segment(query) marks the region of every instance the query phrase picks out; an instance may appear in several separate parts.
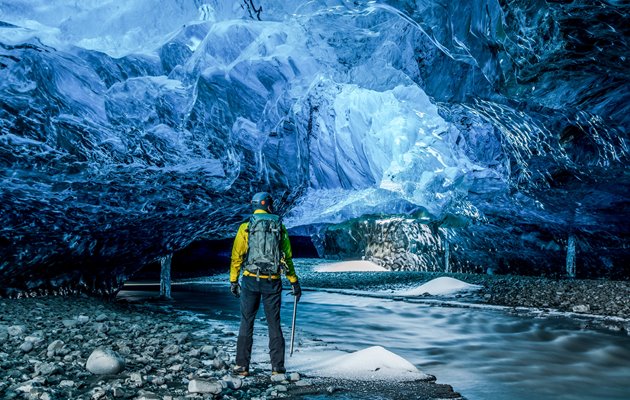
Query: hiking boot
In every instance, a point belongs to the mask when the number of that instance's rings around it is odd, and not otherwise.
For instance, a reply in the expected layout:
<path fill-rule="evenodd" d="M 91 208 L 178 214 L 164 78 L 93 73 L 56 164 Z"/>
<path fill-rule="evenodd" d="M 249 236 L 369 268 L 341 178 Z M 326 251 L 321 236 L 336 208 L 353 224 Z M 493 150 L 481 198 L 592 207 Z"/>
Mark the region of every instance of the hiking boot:
<path fill-rule="evenodd" d="M 286 369 L 283 367 L 277 367 L 272 369 L 272 375 L 286 374 Z"/>
<path fill-rule="evenodd" d="M 233 373 L 240 376 L 244 377 L 249 376 L 249 372 L 247 367 L 235 365 L 232 370 Z"/>

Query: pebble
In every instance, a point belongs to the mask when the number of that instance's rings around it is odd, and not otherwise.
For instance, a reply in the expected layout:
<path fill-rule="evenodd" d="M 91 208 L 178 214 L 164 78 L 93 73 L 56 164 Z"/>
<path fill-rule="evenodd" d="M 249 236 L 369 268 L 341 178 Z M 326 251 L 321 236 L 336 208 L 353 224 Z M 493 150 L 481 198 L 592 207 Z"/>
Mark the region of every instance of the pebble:
<path fill-rule="evenodd" d="M 587 313 L 590 311 L 590 307 L 587 305 L 575 305 L 577 306 L 573 306 L 572 311 L 578 313 Z"/>
<path fill-rule="evenodd" d="M 65 319 L 67 320 L 62 320 L 63 325 L 67 328 L 74 328 L 78 325 L 78 321 L 73 319 Z"/>
<path fill-rule="evenodd" d="M 100 375 L 107 374 L 116 374 L 122 371 L 125 367 L 125 360 L 118 354 L 110 349 L 103 348 L 94 350 L 89 357 L 86 364 L 86 369 L 94 374 Z"/>
<path fill-rule="evenodd" d="M 233 390 L 237 390 L 241 388 L 243 384 L 243 380 L 237 377 L 233 377 L 229 375 L 227 375 L 222 378 L 224 382 L 225 382 L 227 387 Z"/>
<path fill-rule="evenodd" d="M 62 349 L 64 345 L 64 342 L 60 340 L 56 340 L 49 344 L 47 348 L 47 352 L 49 357 L 54 355 Z"/>
<path fill-rule="evenodd" d="M 33 348 L 34 347 L 32 342 L 26 341 L 20 346 L 20 350 L 25 353 L 26 353 L 30 352 Z"/>
<path fill-rule="evenodd" d="M 182 333 L 179 333 L 174 335 L 174 337 L 177 343 L 180 344 L 181 344 L 187 341 L 189 337 L 189 334 L 186 332 Z"/>
<path fill-rule="evenodd" d="M 217 352 L 217 350 L 215 346 L 206 345 L 202 347 L 200 351 L 201 353 L 207 355 L 211 358 L 213 358 L 216 356 Z"/>
<path fill-rule="evenodd" d="M 287 392 L 288 390 L 287 386 L 283 385 L 278 385 L 273 388 L 278 392 Z"/>
<path fill-rule="evenodd" d="M 143 379 L 141 374 L 136 372 L 132 373 L 129 376 L 130 381 L 136 386 L 138 387 L 142 386 L 143 382 Z"/>
<path fill-rule="evenodd" d="M 227 363 L 220 358 L 218 357 L 216 357 L 212 362 L 212 367 L 217 370 L 225 369 L 229 367 L 228 366 Z"/>
<path fill-rule="evenodd" d="M 38 375 L 47 376 L 55 374 L 61 371 L 60 367 L 54 363 L 48 363 L 44 362 L 39 364 L 35 365 L 34 369 L 36 374 Z"/>
<path fill-rule="evenodd" d="M 108 316 L 107 315 L 103 313 L 104 314 L 99 314 L 95 319 L 96 322 L 103 322 L 108 320 Z"/>
<path fill-rule="evenodd" d="M 168 355 L 172 355 L 180 353 L 179 352 L 179 346 L 174 344 L 170 344 L 172 345 L 168 345 L 163 349 L 163 353 Z"/>
<path fill-rule="evenodd" d="M 271 376 L 271 382 L 277 383 L 286 381 L 286 375 L 284 374 L 276 374 Z"/>
<path fill-rule="evenodd" d="M 40 344 L 44 341 L 44 339 L 38 336 L 27 336 L 23 339 L 27 342 L 31 342 L 34 346 L 36 346 Z"/>
<path fill-rule="evenodd" d="M 8 335 L 12 336 L 16 336 L 23 335 L 26 331 L 26 327 L 23 325 L 14 325 L 8 327 L 7 330 Z"/>

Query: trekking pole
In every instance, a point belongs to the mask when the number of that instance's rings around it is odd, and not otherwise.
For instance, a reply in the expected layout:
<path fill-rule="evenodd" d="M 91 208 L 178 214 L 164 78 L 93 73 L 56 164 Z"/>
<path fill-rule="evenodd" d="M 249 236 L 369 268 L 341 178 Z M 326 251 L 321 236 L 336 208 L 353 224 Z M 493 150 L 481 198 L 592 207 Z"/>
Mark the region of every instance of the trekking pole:
<path fill-rule="evenodd" d="M 292 356 L 294 348 L 295 329 L 296 323 L 297 304 L 298 302 L 297 297 L 294 297 L 294 305 L 293 309 L 292 326 L 291 338 L 290 351 L 290 357 Z"/>

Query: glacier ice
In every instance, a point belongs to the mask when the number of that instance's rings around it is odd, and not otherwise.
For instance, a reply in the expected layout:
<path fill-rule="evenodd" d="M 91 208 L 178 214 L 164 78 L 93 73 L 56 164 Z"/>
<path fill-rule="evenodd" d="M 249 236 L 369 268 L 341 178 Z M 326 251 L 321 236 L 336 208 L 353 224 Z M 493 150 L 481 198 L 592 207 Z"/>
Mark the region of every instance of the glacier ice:
<path fill-rule="evenodd" d="M 447 242 L 455 269 L 548 273 L 563 268 L 569 232 L 575 236 L 577 270 L 628 277 L 627 263 L 628 137 L 628 7 L 618 3 L 565 2 L 427 1 L 343 1 L 231 2 L 219 0 L 167 1 L 93 2 L 22 0 L 0 2 L 0 139 L 2 224 L 0 274 L 7 287 L 24 288 L 33 268 L 47 267 L 36 285 L 32 279 L 29 288 L 63 286 L 50 281 L 79 284 L 94 291 L 116 285 L 140 266 L 201 239 L 229 237 L 247 210 L 247 202 L 253 191 L 272 190 L 293 233 L 322 235 L 329 223 L 360 227 L 361 218 L 383 219 L 410 226 L 391 228 L 410 235 L 434 235 L 427 255 L 418 255 L 416 248 L 394 245 L 415 265 L 440 267 Z M 384 258 L 386 247 L 363 243 Z M 404 239 L 408 246 L 419 241 L 412 237 Z M 263 6 L 260 14 L 249 5 Z"/>

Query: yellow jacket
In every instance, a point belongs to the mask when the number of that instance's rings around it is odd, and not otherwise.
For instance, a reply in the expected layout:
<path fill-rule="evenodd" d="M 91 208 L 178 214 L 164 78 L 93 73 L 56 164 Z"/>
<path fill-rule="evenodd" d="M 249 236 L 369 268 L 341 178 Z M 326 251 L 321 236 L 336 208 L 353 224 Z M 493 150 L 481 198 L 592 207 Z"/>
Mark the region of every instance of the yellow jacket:
<path fill-rule="evenodd" d="M 234 241 L 231 258 L 230 275 L 230 282 L 234 282 L 238 281 L 240 271 L 248 250 L 248 236 L 247 229 L 250 222 L 245 222 L 240 225 Z M 282 228 L 281 249 L 284 256 L 284 261 L 286 264 L 286 277 L 292 284 L 298 281 L 292 258 L 292 251 L 287 231 L 283 224 Z M 272 275 L 270 279 L 280 279 L 280 275 Z M 255 210 L 254 213 L 268 213 L 263 210 Z M 244 271 L 244 276 L 249 276 L 249 271 Z M 260 275 L 261 278 L 267 279 L 269 277 Z"/>

